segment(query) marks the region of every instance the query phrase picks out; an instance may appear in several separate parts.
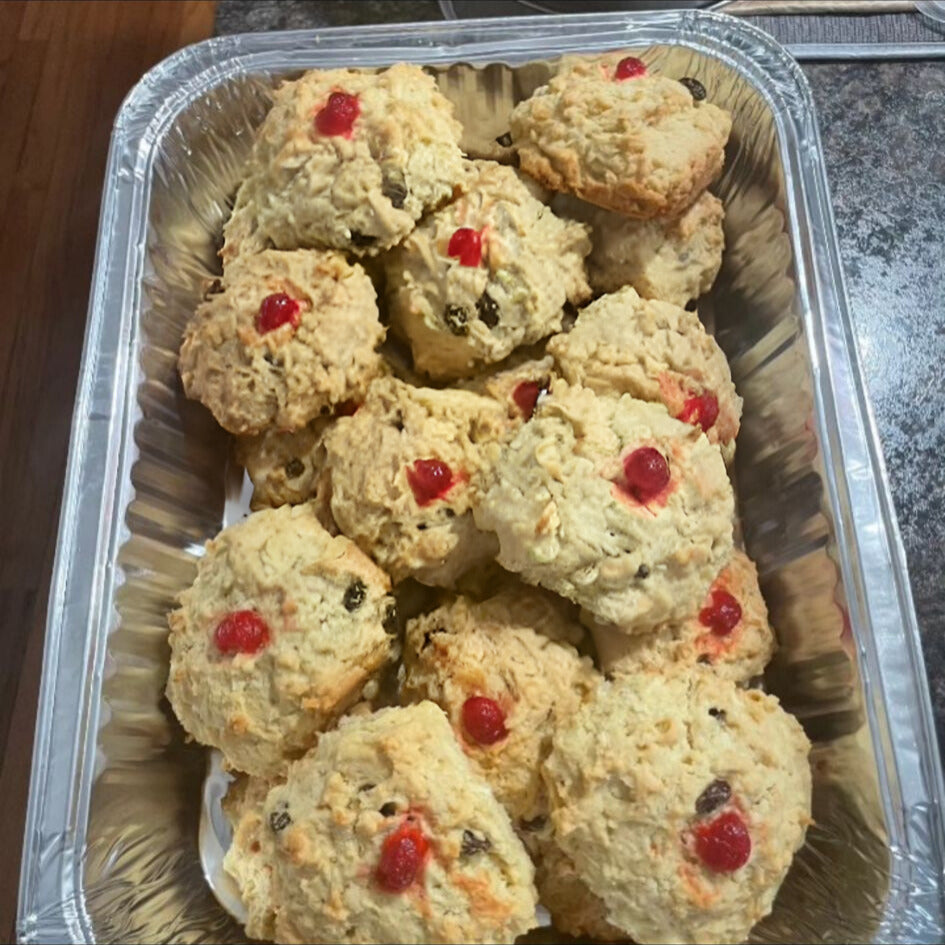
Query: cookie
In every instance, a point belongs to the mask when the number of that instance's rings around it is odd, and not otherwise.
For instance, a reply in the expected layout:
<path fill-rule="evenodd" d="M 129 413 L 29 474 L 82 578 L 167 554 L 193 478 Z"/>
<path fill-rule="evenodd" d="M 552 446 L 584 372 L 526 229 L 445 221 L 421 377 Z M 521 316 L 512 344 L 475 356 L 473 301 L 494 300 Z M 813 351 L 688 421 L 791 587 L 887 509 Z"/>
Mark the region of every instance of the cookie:
<path fill-rule="evenodd" d="M 561 215 L 584 222 L 592 228 L 592 250 L 587 259 L 588 281 L 596 294 L 615 292 L 624 286 L 632 286 L 643 298 L 663 300 L 682 307 L 710 289 L 720 269 L 724 250 L 723 205 L 718 198 L 705 191 L 679 218 L 640 220 L 603 209 L 563 194 L 552 203 L 553 209 Z"/>
<path fill-rule="evenodd" d="M 593 204 L 641 219 L 678 216 L 691 206 L 722 169 L 725 145 L 731 129 L 731 115 L 704 99 L 696 100 L 689 87 L 674 79 L 649 73 L 641 61 L 618 52 L 591 59 L 565 58 L 556 75 L 510 113 L 510 131 L 523 170 L 551 190 L 571 193 Z"/>
<path fill-rule="evenodd" d="M 457 738 L 475 769 L 486 779 L 516 825 L 548 815 L 548 808 L 538 769 L 550 750 L 552 733 L 559 719 L 572 713 L 600 680 L 589 659 L 580 657 L 569 641 L 577 643 L 583 634 L 579 625 L 560 607 L 551 594 L 517 584 L 480 604 L 462 596 L 407 624 L 402 698 L 411 701 L 430 699 L 446 711 Z"/>
<path fill-rule="evenodd" d="M 565 303 L 579 304 L 591 296 L 582 264 L 591 246 L 585 225 L 557 218 L 512 168 L 485 161 L 471 162 L 465 193 L 424 220 L 385 261 L 388 301 L 393 329 L 409 342 L 416 369 L 440 380 L 467 376 L 483 365 L 501 361 L 519 346 L 533 343 L 560 329 Z"/>
<path fill-rule="evenodd" d="M 572 331 L 550 338 L 546 349 L 555 359 L 557 369 L 569 382 L 586 386 L 600 393 L 629 394 L 638 399 L 662 403 L 673 417 L 700 427 L 712 442 L 719 445 L 727 462 L 732 462 L 743 404 L 733 385 L 728 361 L 713 337 L 706 332 L 697 314 L 666 302 L 641 299 L 633 288 L 627 287 L 602 297 L 581 311 Z"/>
<path fill-rule="evenodd" d="M 553 380 L 550 393 L 539 401 L 531 420 L 521 425 L 510 441 L 498 449 L 484 486 L 484 494 L 474 513 L 478 526 L 497 533 L 500 549 L 497 560 L 505 568 L 577 602 L 602 621 L 621 624 L 629 632 L 645 632 L 670 619 L 686 619 L 697 611 L 710 585 L 731 554 L 734 499 L 722 458 L 698 427 L 670 418 L 664 407 L 632 399 L 596 396 L 591 390 Z"/>
<path fill-rule="evenodd" d="M 592 893 L 580 877 L 573 862 L 553 840 L 553 831 L 548 824 L 532 840 L 536 867 L 535 881 L 540 901 L 548 911 L 555 930 L 580 939 L 588 938 L 603 942 L 622 942 L 627 940 L 626 934 L 607 921 L 607 908 L 603 901 Z"/>
<path fill-rule="evenodd" d="M 301 429 L 290 433 L 271 431 L 252 437 L 239 437 L 236 444 L 236 459 L 246 470 L 254 486 L 250 507 L 254 511 L 286 505 L 296 505 L 311 500 L 322 525 L 331 532 L 338 533 L 332 521 L 329 502 L 330 496 L 324 437 L 332 422 L 332 417 L 317 417 Z"/>
<path fill-rule="evenodd" d="M 264 814 L 274 833 L 274 883 L 277 940 L 284 942 L 511 942 L 535 925 L 536 898 L 532 866 L 505 812 L 462 753 L 440 708 L 426 701 L 416 706 L 384 709 L 371 716 L 351 720 L 321 738 L 315 750 L 290 768 L 286 784 L 269 791 Z"/>
<path fill-rule="evenodd" d="M 377 73 L 346 70 L 312 71 L 274 91 L 272 108 L 257 133 L 247 176 L 238 198 L 232 219 L 225 227 L 224 259 L 270 244 L 280 249 L 331 248 L 371 255 L 396 244 L 412 230 L 418 218 L 450 197 L 463 180 L 463 158 L 458 144 L 462 130 L 447 99 L 440 93 L 433 78 L 416 65 L 400 63 Z"/>
<path fill-rule="evenodd" d="M 773 900 L 811 821 L 811 776 L 808 761 L 809 743 L 797 721 L 782 710 L 776 698 L 755 690 L 742 690 L 707 669 L 681 673 L 637 673 L 598 687 L 596 695 L 556 730 L 552 752 L 543 769 L 551 800 L 554 840 L 573 861 L 577 875 L 606 906 L 606 920 L 637 942 L 743 942 L 754 924 L 771 910 Z"/>
<path fill-rule="evenodd" d="M 167 695 L 182 726 L 197 742 L 219 748 L 231 768 L 267 778 L 283 771 L 289 760 L 302 754 L 341 713 L 357 700 L 363 688 L 394 654 L 391 636 L 385 630 L 393 607 L 389 579 L 346 537 L 329 535 L 319 523 L 311 505 L 301 505 L 257 512 L 208 541 L 194 584 L 180 595 L 180 607 L 169 615 L 171 656 Z"/>
<path fill-rule="evenodd" d="M 341 254 L 312 251 L 283 252 L 271 250 L 240 257 L 225 269 L 220 290 L 201 304 L 185 330 L 179 365 L 185 393 L 208 407 L 222 427 L 235 434 L 258 434 L 268 429 L 291 431 L 304 427 L 310 420 L 346 400 L 360 400 L 370 380 L 382 372 L 382 360 L 376 349 L 386 334 L 379 321 L 373 284 L 360 266 L 347 263 Z"/>
<path fill-rule="evenodd" d="M 245 929 L 248 936 L 255 939 L 272 940 L 275 936 L 275 908 L 272 891 L 272 875 L 274 847 L 271 830 L 263 815 L 263 806 L 270 790 L 277 782 L 266 779 L 242 776 L 231 784 L 223 800 L 223 808 L 232 829 L 232 840 L 223 861 L 223 869 L 235 882 L 247 914 Z"/>
<path fill-rule="evenodd" d="M 485 445 L 504 436 L 509 426 L 505 410 L 494 400 L 465 391 L 416 388 L 390 377 L 373 382 L 364 401 L 353 416 L 339 418 L 325 440 L 330 478 L 332 515 L 343 533 L 354 539 L 397 582 L 409 576 L 425 584 L 449 586 L 466 571 L 492 559 L 496 549 L 495 537 L 478 530 L 472 516 L 486 462 Z"/>
<path fill-rule="evenodd" d="M 620 628 L 591 621 L 589 625 L 596 643 L 601 671 L 612 676 L 628 675 L 641 670 L 667 671 L 675 667 L 700 664 L 712 667 L 717 674 L 738 683 L 745 683 L 762 673 L 774 654 L 776 641 L 768 620 L 767 609 L 759 588 L 756 567 L 743 552 L 736 550 L 728 564 L 713 583 L 697 615 L 681 622 L 669 624 L 647 634 L 625 634 Z"/>

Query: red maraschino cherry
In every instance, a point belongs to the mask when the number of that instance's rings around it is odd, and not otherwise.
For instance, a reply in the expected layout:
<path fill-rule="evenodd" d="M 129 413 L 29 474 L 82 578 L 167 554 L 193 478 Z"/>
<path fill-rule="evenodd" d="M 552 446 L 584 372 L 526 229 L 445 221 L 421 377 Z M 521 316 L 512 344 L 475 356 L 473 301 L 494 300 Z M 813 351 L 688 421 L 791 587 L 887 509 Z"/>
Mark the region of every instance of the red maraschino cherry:
<path fill-rule="evenodd" d="M 357 96 L 341 91 L 332 92 L 326 104 L 315 116 L 315 126 L 320 133 L 327 136 L 340 136 L 350 137 L 354 123 L 360 113 L 360 105 Z"/>
<path fill-rule="evenodd" d="M 481 745 L 491 745 L 506 737 L 508 733 L 505 724 L 505 714 L 497 702 L 490 698 L 482 696 L 474 696 L 467 699 L 462 706 L 462 715 L 463 727 L 472 740 Z"/>
<path fill-rule="evenodd" d="M 221 653 L 228 655 L 240 653 L 255 654 L 264 648 L 270 642 L 270 632 L 265 620 L 253 610 L 244 610 L 227 614 L 214 630 L 214 642 Z"/>

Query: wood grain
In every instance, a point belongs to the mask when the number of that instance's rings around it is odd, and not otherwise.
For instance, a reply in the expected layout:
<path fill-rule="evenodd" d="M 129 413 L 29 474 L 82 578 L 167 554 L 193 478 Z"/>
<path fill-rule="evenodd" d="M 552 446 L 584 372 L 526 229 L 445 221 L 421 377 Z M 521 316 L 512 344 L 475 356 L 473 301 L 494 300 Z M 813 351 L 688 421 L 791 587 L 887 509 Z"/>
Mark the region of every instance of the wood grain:
<path fill-rule="evenodd" d="M 146 70 L 178 48 L 212 35 L 215 3 L 201 2 L 37 2 L 0 2 L 0 301 L 0 552 L 0 799 L 0 849 L 7 865 L 0 877 L 0 941 L 13 941 L 20 856 L 42 654 L 47 593 L 55 545 L 73 402 L 82 347 L 104 169 L 112 121 L 125 95 Z"/>

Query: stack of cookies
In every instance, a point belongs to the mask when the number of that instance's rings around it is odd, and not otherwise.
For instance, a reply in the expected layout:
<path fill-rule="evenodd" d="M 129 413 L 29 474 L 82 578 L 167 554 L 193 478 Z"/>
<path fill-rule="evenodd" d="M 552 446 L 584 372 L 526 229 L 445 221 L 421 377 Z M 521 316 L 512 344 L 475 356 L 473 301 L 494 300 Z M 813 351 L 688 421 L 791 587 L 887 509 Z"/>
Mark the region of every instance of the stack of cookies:
<path fill-rule="evenodd" d="M 184 389 L 236 437 L 236 452 L 254 484 L 252 513 L 208 543 L 194 582 L 171 615 L 169 700 L 189 736 L 220 751 L 236 777 L 225 805 L 235 832 L 225 864 L 244 898 L 249 936 L 285 942 L 510 942 L 537 925 L 540 902 L 560 931 L 604 941 L 740 942 L 769 910 L 810 822 L 809 744 L 798 722 L 755 685 L 776 646 L 753 562 L 733 544 L 735 504 L 729 476 L 742 409 L 725 356 L 691 305 L 715 280 L 723 256 L 723 204 L 706 189 L 721 171 L 731 120 L 696 78 L 653 75 L 640 58 L 618 53 L 562 60 L 550 81 L 515 107 L 497 153 L 511 163 L 469 159 L 459 148 L 463 130 L 433 78 L 417 66 L 311 72 L 277 90 L 224 232 L 223 268 L 186 329 L 179 358 Z"/>

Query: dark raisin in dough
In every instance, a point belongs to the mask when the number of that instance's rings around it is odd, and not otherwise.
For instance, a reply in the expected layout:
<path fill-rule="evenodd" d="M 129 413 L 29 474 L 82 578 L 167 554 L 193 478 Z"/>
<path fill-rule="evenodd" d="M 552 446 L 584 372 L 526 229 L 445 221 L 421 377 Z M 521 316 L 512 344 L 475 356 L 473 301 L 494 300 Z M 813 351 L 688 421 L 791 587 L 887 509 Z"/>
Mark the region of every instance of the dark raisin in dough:
<path fill-rule="evenodd" d="M 488 293 L 484 291 L 477 301 L 476 306 L 479 317 L 490 329 L 495 328 L 499 322 L 499 311 L 498 304 Z"/>
<path fill-rule="evenodd" d="M 359 608 L 365 599 L 367 590 L 366 585 L 359 579 L 355 579 L 348 587 L 345 592 L 343 602 L 346 610 L 352 612 Z"/>
<path fill-rule="evenodd" d="M 490 840 L 484 834 L 481 836 L 470 830 L 464 828 L 461 845 L 461 856 L 466 857 L 474 855 L 478 853 L 488 851 L 492 845 Z"/>
<path fill-rule="evenodd" d="M 295 479 L 302 475 L 305 469 L 304 463 L 297 457 L 290 460 L 285 464 L 284 468 L 287 478 L 291 479 Z"/>
<path fill-rule="evenodd" d="M 468 334 L 468 328 L 469 314 L 467 310 L 460 306 L 452 305 L 448 305 L 444 313 L 444 321 L 451 332 L 455 335 L 462 336 Z"/>
<path fill-rule="evenodd" d="M 731 788 L 728 782 L 722 779 L 716 779 L 708 785 L 695 802 L 696 813 L 701 816 L 711 813 L 726 803 L 731 797 Z"/>

